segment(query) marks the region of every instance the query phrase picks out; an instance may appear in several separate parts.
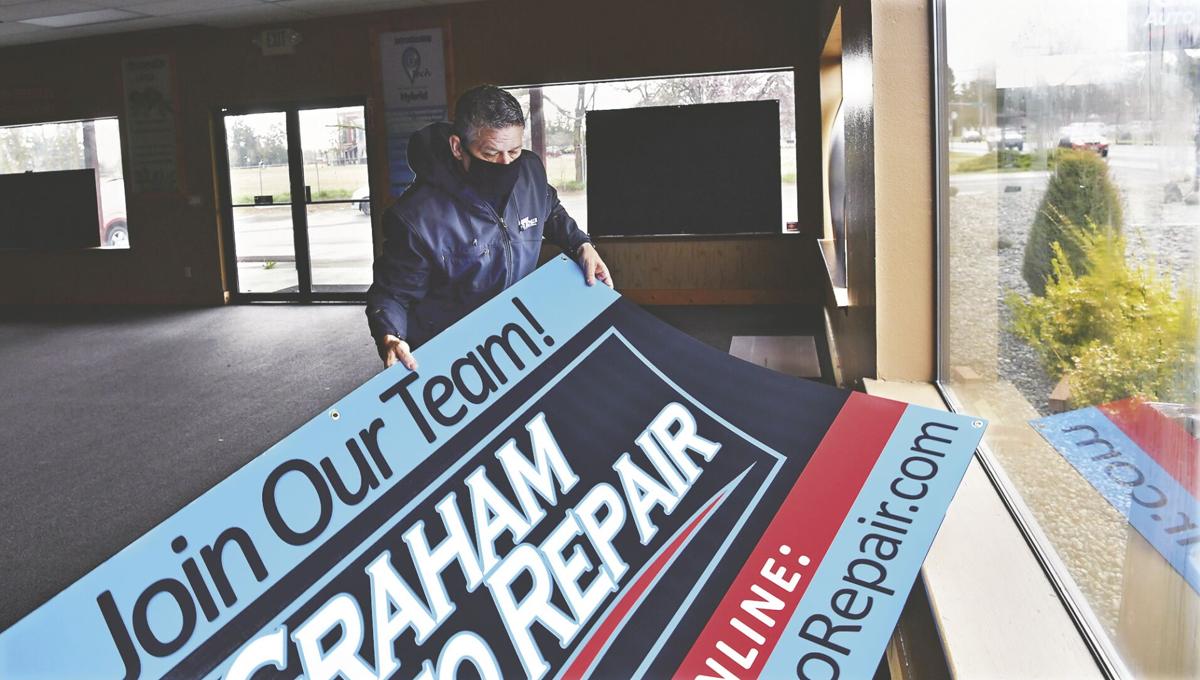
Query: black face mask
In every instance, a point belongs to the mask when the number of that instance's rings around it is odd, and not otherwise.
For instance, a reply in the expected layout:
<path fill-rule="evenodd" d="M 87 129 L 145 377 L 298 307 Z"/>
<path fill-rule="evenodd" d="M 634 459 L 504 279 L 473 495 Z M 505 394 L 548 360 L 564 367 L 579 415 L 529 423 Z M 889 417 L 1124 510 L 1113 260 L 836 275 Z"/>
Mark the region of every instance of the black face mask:
<path fill-rule="evenodd" d="M 470 162 L 470 166 L 466 176 L 467 183 L 500 214 L 520 174 L 520 164 L 523 157 L 519 156 L 513 162 L 506 164 L 488 162 L 472 155 Z"/>

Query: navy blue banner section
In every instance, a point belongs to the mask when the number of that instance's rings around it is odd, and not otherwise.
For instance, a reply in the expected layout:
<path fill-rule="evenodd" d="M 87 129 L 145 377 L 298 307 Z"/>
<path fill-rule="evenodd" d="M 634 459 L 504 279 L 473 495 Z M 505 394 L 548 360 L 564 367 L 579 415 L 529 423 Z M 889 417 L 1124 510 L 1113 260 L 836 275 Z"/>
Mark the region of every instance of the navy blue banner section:
<path fill-rule="evenodd" d="M 825 527 L 802 558 L 817 570 L 825 545 L 833 556 L 848 511 L 865 512 L 888 492 L 886 482 L 912 466 L 903 455 L 868 476 L 889 439 L 921 442 L 935 418 L 943 473 L 914 523 L 920 529 L 887 587 L 901 602 L 983 426 L 966 418 L 882 402 L 859 394 L 848 409 L 849 392 L 781 375 L 734 359 L 666 326 L 603 286 L 586 287 L 574 262 L 558 258 L 417 351 L 418 372 L 396 366 L 381 373 L 1 635 L 0 676 L 128 678 L 444 678 L 463 673 L 484 678 L 674 676 L 764 538 Z M 854 641 L 856 667 L 879 657 L 895 616 L 883 607 Z M 820 521 L 789 523 L 782 509 Z M 890 413 L 867 428 L 853 420 Z M 874 429 L 873 438 L 855 439 L 854 431 Z M 778 654 L 802 649 L 781 640 Z M 818 451 L 823 462 L 805 476 Z M 803 547 L 804 535 L 786 539 Z"/>

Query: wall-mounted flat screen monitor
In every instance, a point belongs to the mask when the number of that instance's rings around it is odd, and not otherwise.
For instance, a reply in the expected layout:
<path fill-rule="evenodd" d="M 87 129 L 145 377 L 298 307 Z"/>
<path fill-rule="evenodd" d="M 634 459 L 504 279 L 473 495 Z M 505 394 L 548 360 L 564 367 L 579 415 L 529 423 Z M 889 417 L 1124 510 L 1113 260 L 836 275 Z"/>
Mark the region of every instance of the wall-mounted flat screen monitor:
<path fill-rule="evenodd" d="M 591 234 L 632 236 L 682 234 L 708 235 L 782 232 L 779 104 L 776 100 L 742 102 L 588 111 L 586 121 L 588 229 Z"/>
<path fill-rule="evenodd" d="M 100 212 L 95 169 L 0 174 L 0 249 L 66 249 L 100 247 Z"/>

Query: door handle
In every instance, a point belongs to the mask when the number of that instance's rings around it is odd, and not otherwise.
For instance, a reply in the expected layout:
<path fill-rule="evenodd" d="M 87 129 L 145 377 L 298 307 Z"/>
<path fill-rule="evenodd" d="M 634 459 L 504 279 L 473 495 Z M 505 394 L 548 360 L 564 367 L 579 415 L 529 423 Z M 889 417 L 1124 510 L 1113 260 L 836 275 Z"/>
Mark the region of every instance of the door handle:
<path fill-rule="evenodd" d="M 306 203 L 312 203 L 312 195 L 311 186 L 305 185 L 305 199 Z"/>

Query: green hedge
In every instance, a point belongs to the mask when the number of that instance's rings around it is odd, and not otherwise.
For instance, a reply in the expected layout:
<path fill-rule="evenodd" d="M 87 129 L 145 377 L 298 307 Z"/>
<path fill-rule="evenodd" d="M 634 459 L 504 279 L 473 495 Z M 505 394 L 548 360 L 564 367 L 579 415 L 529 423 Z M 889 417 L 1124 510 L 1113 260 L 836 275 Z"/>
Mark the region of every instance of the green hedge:
<path fill-rule="evenodd" d="M 1125 239 L 1112 228 L 1089 226 L 1079 229 L 1075 240 L 1082 263 L 1078 268 L 1059 242 L 1052 243 L 1051 273 L 1043 294 L 1026 299 L 1011 292 L 1004 301 L 1013 311 L 1012 331 L 1036 351 L 1046 372 L 1053 377 L 1070 376 L 1072 405 L 1079 406 L 1102 403 L 1135 395 L 1152 400 L 1188 402 L 1196 398 L 1194 382 L 1197 344 L 1196 298 L 1192 291 L 1183 288 L 1176 294 L 1169 278 L 1158 273 L 1153 266 L 1131 268 L 1125 259 Z"/>

